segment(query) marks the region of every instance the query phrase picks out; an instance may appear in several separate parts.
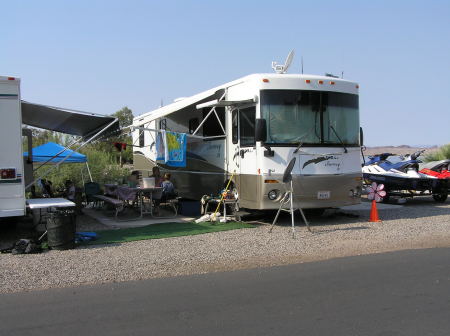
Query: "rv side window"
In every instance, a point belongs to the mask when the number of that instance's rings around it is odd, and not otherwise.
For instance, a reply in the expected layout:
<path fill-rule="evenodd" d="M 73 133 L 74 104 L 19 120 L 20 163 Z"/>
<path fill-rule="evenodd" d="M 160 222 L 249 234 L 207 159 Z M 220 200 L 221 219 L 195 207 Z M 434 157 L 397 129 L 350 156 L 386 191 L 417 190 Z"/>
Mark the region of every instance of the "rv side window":
<path fill-rule="evenodd" d="M 237 144 L 238 142 L 238 110 L 236 109 L 232 111 L 232 142 L 233 144 Z"/>
<path fill-rule="evenodd" d="M 198 128 L 199 124 L 199 119 L 197 118 L 193 118 L 189 120 L 189 133 L 192 134 L 193 134 L 196 129 Z"/>
<path fill-rule="evenodd" d="M 145 145 L 145 143 L 144 130 L 139 130 L 140 134 L 139 132 L 139 147 L 144 147 Z"/>
<path fill-rule="evenodd" d="M 250 108 L 241 109 L 239 112 L 240 142 L 240 146 L 255 146 L 255 123 L 256 107 L 248 107 Z"/>
<path fill-rule="evenodd" d="M 167 130 L 167 120 L 165 119 L 161 119 L 159 122 L 160 129 L 163 130 Z"/>
<path fill-rule="evenodd" d="M 204 137 L 213 136 L 225 136 L 224 132 L 221 127 L 214 112 L 209 115 L 209 116 L 205 121 L 203 125 L 203 135 Z M 223 107 L 216 107 L 216 112 L 218 116 L 223 127 L 225 128 L 225 112 Z M 210 110 L 210 108 L 203 109 L 203 118 L 205 118 L 210 111 Z"/>

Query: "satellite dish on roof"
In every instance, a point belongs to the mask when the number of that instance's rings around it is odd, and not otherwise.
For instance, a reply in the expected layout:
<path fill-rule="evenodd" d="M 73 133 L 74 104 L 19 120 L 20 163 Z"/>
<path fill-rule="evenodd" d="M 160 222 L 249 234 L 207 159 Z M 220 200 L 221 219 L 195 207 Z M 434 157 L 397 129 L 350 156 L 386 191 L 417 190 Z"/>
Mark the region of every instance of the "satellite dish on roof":
<path fill-rule="evenodd" d="M 295 53 L 294 50 L 291 50 L 286 59 L 284 64 L 282 65 L 276 63 L 278 62 L 273 61 L 272 64 L 272 69 L 274 69 L 276 73 L 281 74 L 282 74 L 286 73 L 288 69 L 291 64 Z"/>

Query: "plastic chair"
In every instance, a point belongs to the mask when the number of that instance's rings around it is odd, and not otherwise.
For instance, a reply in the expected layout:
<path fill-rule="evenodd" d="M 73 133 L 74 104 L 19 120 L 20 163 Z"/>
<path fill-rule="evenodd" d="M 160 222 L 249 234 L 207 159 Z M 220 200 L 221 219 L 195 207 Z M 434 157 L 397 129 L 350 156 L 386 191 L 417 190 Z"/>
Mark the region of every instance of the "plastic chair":
<path fill-rule="evenodd" d="M 152 192 L 152 199 L 154 202 L 156 206 L 163 207 L 169 207 L 175 213 L 171 216 L 155 216 L 153 213 L 153 217 L 158 218 L 172 218 L 177 216 L 178 212 L 177 206 L 178 200 L 177 198 L 169 199 L 164 199 L 163 197 L 163 193 L 162 189 L 159 189 Z"/>

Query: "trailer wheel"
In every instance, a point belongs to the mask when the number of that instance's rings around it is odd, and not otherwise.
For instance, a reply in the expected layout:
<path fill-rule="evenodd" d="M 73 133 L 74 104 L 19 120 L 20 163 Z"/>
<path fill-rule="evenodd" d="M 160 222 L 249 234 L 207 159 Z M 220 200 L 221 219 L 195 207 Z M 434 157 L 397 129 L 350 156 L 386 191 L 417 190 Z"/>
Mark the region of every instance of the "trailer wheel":
<path fill-rule="evenodd" d="M 443 203 L 447 200 L 448 194 L 446 193 L 435 193 L 437 194 L 432 194 L 433 198 L 436 202 Z"/>

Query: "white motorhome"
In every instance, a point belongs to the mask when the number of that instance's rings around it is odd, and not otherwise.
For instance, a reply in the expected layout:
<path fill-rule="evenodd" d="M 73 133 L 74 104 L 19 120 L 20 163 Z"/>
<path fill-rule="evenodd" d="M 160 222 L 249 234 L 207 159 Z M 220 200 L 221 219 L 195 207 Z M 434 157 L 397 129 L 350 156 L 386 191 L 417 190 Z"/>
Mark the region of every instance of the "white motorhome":
<path fill-rule="evenodd" d="M 223 188 L 223 182 L 233 174 L 239 196 L 240 207 L 251 209 L 276 209 L 285 189 L 282 178 L 286 166 L 293 157 L 297 158 L 293 172 L 293 182 L 296 205 L 305 208 L 321 208 L 338 207 L 359 203 L 361 191 L 360 138 L 358 83 L 328 76 L 277 73 L 271 74 L 253 74 L 187 98 L 177 99 L 174 103 L 136 117 L 133 123 L 134 166 L 145 174 L 149 173 L 154 165 L 159 165 L 165 170 L 170 171 L 180 196 L 198 200 L 204 194 L 216 193 Z M 187 165 L 183 168 L 175 168 L 156 161 L 155 135 L 162 130 L 187 133 Z"/>
<path fill-rule="evenodd" d="M 2 118 L 0 125 L 0 218 L 7 217 L 24 216 L 26 212 L 26 203 L 25 190 L 34 183 L 33 176 L 31 129 L 27 128 L 23 129 L 23 125 L 69 134 L 77 136 L 73 144 L 78 150 L 107 130 L 118 130 L 118 120 L 112 117 L 64 109 L 22 101 L 20 95 L 20 78 L 0 76 L 0 114 Z M 28 157 L 24 158 L 22 146 L 22 135 L 26 135 L 28 139 Z M 67 154 L 62 162 L 72 154 Z"/>

